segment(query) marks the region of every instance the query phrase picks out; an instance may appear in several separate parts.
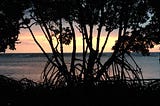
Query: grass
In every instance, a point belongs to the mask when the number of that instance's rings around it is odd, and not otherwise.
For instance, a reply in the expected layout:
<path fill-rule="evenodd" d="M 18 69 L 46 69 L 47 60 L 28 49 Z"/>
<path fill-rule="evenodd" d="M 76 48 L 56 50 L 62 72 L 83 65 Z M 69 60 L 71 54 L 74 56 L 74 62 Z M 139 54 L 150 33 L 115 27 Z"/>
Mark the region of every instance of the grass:
<path fill-rule="evenodd" d="M 0 106 L 122 106 L 120 105 L 127 106 L 144 106 L 148 105 L 153 106 L 159 106 L 160 104 L 158 100 L 160 96 L 160 81 L 158 80 L 154 80 L 146 82 L 144 85 L 139 85 L 128 82 L 116 81 L 112 82 L 106 81 L 108 82 L 101 82 L 98 84 L 94 86 L 89 86 L 82 84 L 72 87 L 64 87 L 58 88 L 50 87 L 46 86 L 41 83 L 34 82 L 31 80 L 27 79 L 15 80 L 1 75 L 0 78 Z"/>

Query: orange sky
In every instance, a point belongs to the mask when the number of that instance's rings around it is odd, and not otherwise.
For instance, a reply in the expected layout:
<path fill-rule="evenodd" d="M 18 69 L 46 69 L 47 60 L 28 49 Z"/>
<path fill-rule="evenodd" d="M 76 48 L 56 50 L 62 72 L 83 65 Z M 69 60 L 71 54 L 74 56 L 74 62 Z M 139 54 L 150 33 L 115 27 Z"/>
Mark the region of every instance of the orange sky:
<path fill-rule="evenodd" d="M 27 29 L 22 29 L 20 35 L 19 34 L 19 39 L 21 43 L 17 45 L 16 46 L 16 50 L 12 51 L 13 50 L 8 50 L 8 48 L 6 52 L 9 53 L 38 53 L 42 51 L 40 49 L 33 40 L 32 36 L 31 35 Z M 45 50 L 47 52 L 51 52 L 49 45 L 46 39 L 41 31 L 36 27 L 35 29 L 34 27 L 34 32 L 38 41 L 39 41 Z M 116 39 L 118 39 L 114 36 L 114 32 L 111 36 L 112 36 L 114 37 L 110 37 L 108 42 L 107 45 L 107 49 L 106 47 L 105 52 L 111 52 L 111 48 L 114 44 Z M 82 52 L 82 38 L 80 34 L 81 33 L 77 33 L 76 39 L 77 41 L 77 52 Z M 72 52 L 72 42 L 70 45 L 64 46 L 64 52 Z M 100 46 L 104 43 L 105 37 L 106 36 L 101 36 Z M 93 46 L 96 47 L 96 38 L 93 38 Z M 106 34 L 107 33 L 103 34 L 106 35 Z"/>
<path fill-rule="evenodd" d="M 6 53 L 37 53 L 42 52 L 39 48 L 35 43 L 36 42 L 34 42 L 32 37 L 28 31 L 28 30 L 24 29 L 26 30 L 22 29 L 24 30 L 21 30 L 21 32 L 19 36 L 19 40 L 22 42 L 20 44 L 16 45 L 16 50 L 12 51 L 7 49 Z M 43 33 L 39 31 L 39 29 L 38 28 L 34 28 L 35 33 L 37 38 L 40 43 L 41 41 L 41 45 L 42 45 L 46 52 L 51 52 L 50 47 L 49 49 L 49 45 L 48 43 L 43 35 Z M 107 48 L 105 48 L 105 52 L 112 52 L 112 50 L 111 49 L 114 44 L 116 39 L 117 39 L 116 34 L 116 32 L 113 32 L 109 38 L 107 45 Z M 77 52 L 82 52 L 82 38 L 78 35 L 76 39 L 77 41 Z M 72 49 L 72 42 L 68 47 L 68 45 L 64 47 L 64 52 L 70 52 L 72 51 L 71 47 Z M 101 47 L 104 42 L 105 38 L 105 36 L 101 36 L 100 43 L 101 41 L 100 45 Z M 152 52 L 159 52 L 158 46 L 154 47 L 156 48 L 149 50 Z M 96 38 L 93 38 L 93 45 L 95 48 L 96 44 Z M 104 35 L 106 35 L 105 33 Z"/>

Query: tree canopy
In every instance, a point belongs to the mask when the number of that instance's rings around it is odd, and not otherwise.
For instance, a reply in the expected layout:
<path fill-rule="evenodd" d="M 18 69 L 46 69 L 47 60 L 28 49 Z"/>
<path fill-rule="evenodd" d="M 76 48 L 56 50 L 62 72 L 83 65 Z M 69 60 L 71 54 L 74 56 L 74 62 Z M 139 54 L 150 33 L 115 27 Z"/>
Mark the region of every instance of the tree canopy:
<path fill-rule="evenodd" d="M 100 1 L 92 0 L 77 0 L 79 1 L 69 0 L 64 1 L 58 0 L 53 1 L 51 0 L 47 1 L 43 0 L 30 0 L 32 1 L 26 0 L 22 1 L 16 0 L 11 1 L 5 0 L 6 1 L 1 1 L 1 14 L 0 12 L 1 18 L 1 51 L 5 51 L 8 45 L 10 49 L 15 49 L 15 44 L 18 39 L 18 36 L 20 28 L 20 19 L 27 14 L 24 11 L 30 8 L 34 5 L 36 8 L 33 9 L 39 8 L 38 9 L 38 11 L 34 11 L 34 15 L 41 20 L 42 16 L 44 21 L 48 23 L 54 20 L 57 24 L 59 20 L 59 18 L 65 19 L 67 21 L 71 20 L 69 21 L 75 22 L 80 24 L 82 20 L 83 24 L 90 26 L 88 27 L 91 27 L 97 25 L 101 27 L 105 27 L 106 31 L 111 31 L 117 29 L 121 26 L 122 23 L 122 29 L 129 29 L 129 31 L 127 31 L 128 36 L 136 34 L 137 38 L 130 38 L 135 40 L 129 41 L 132 46 L 128 48 L 131 51 L 140 51 L 144 52 L 144 53 L 148 51 L 148 47 L 149 48 L 155 47 L 153 43 L 158 44 L 159 44 L 159 35 L 158 37 L 159 27 L 159 7 L 155 4 L 158 4 L 158 2 L 149 0 L 136 0 L 126 1 L 110 0 L 112 1 L 104 0 Z M 146 39 L 151 39 L 147 41 L 143 41 Z M 139 42 L 133 44 L 133 41 Z M 125 39 L 131 39 L 127 37 L 126 37 Z M 49 26 L 53 28 L 53 25 Z M 137 41 L 140 40 L 141 42 Z M 137 35 L 138 32 L 139 35 Z M 140 46 L 143 45 L 145 46 Z"/>
<path fill-rule="evenodd" d="M 0 3 L 1 3 L 0 6 L 0 52 L 5 52 L 5 51 L 9 46 L 9 49 L 14 50 L 16 49 L 15 46 L 16 43 L 18 43 L 17 40 L 18 42 L 18 38 L 20 27 L 20 22 L 21 16 L 22 18 L 24 14 L 24 10 L 28 8 L 27 6 L 28 2 L 19 0 L 11 0 L 13 1 L 5 0 L 1 0 Z"/>
<path fill-rule="evenodd" d="M 149 49 L 160 43 L 159 30 L 159 14 L 159 10 L 158 6 L 153 4 L 155 3 L 151 0 L 47 0 L 28 0 L 22 1 L 14 0 L 12 1 L 6 0 L 1 3 L 0 21 L 1 25 L 0 32 L 0 51 L 4 52 L 8 45 L 11 49 L 15 49 L 15 44 L 18 39 L 18 36 L 20 28 L 28 29 L 32 36 L 34 40 L 46 56 L 48 61 L 44 70 L 43 73 L 44 82 L 55 85 L 56 86 L 68 84 L 74 84 L 81 81 L 85 82 L 90 83 L 97 81 L 108 80 L 114 79 L 115 80 L 134 79 L 138 80 L 138 79 L 142 78 L 140 69 L 132 57 L 131 58 L 130 52 L 140 52 L 144 55 L 149 55 Z M 43 48 L 37 40 L 33 31 L 32 26 L 39 26 L 44 34 L 47 40 L 52 51 L 52 55 L 51 57 L 47 54 Z M 115 50 L 114 51 L 109 59 L 106 59 L 104 63 L 102 63 L 101 58 L 106 47 L 108 39 L 113 31 L 117 32 L 118 39 L 112 49 Z M 77 36 L 77 29 L 81 35 L 83 44 L 82 50 L 83 58 L 78 58 L 76 50 L 77 50 L 76 40 Z M 68 65 L 65 60 L 64 49 L 64 44 L 68 45 L 72 42 L 74 43 L 71 46 L 72 50 L 72 54 L 71 59 Z M 101 40 L 100 41 L 101 36 L 106 36 L 105 40 L 101 48 L 100 44 Z M 133 62 L 133 65 L 127 60 L 126 55 L 130 57 Z M 106 35 L 102 35 L 102 31 L 106 31 Z M 96 38 L 96 42 L 92 42 L 94 37 Z M 93 44 L 97 44 L 94 48 Z"/>

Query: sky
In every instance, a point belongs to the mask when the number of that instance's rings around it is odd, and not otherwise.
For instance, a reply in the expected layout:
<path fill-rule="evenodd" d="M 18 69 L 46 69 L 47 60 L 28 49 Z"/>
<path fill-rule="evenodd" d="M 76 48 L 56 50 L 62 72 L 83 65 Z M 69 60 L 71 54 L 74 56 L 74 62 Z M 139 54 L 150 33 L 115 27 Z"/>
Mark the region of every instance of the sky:
<path fill-rule="evenodd" d="M 16 50 L 11 50 L 7 49 L 6 52 L 7 53 L 42 53 L 42 52 L 35 42 L 34 41 L 30 33 L 27 29 L 22 29 L 20 32 L 19 39 L 21 43 L 16 45 Z M 33 30 L 35 34 L 37 39 L 40 43 L 46 52 L 51 52 L 51 50 L 47 41 L 43 34 L 39 29 L 40 28 L 36 27 L 32 29 L 35 29 Z M 105 52 L 112 52 L 112 49 L 111 49 L 117 39 L 117 34 L 116 32 L 112 32 L 110 36 L 108 41 L 107 46 L 104 51 Z M 81 33 L 77 33 L 76 39 L 77 43 L 76 42 L 77 46 L 77 52 L 82 52 L 83 43 L 82 42 L 82 38 L 80 34 Z M 71 52 L 72 52 L 72 42 L 70 45 L 64 46 L 64 52 L 68 53 Z M 159 47 L 160 46 L 155 46 L 155 48 L 154 49 L 150 49 L 151 52 L 160 52 Z M 105 37 L 106 36 L 101 36 L 100 42 L 100 46 L 101 48 L 103 43 L 104 45 Z M 94 37 L 93 40 L 93 46 L 96 47 L 96 37 Z M 102 32 L 102 35 L 106 35 L 107 34 Z M 96 32 L 93 33 L 96 34 Z"/>
<path fill-rule="evenodd" d="M 11 50 L 7 49 L 6 52 L 7 53 L 42 53 L 42 52 L 35 42 L 34 41 L 30 33 L 27 29 L 22 29 L 20 32 L 19 36 L 19 40 L 21 43 L 16 45 L 16 50 Z M 51 52 L 51 50 L 47 41 L 45 37 L 39 28 L 36 27 L 32 29 L 35 29 L 33 30 L 35 34 L 37 39 L 45 50 L 47 52 Z M 114 33 L 114 31 L 109 38 L 107 45 L 107 46 L 104 51 L 107 52 L 112 52 L 112 50 L 111 49 L 115 42 L 117 38 Z M 77 44 L 76 42 L 77 48 L 76 52 L 82 52 L 83 43 L 82 42 L 82 38 L 80 33 L 75 33 L 77 34 L 76 38 Z M 64 52 L 68 53 L 71 52 L 72 52 L 72 41 L 70 45 L 68 45 L 64 46 Z M 105 36 L 101 36 L 100 43 L 100 47 L 102 47 L 102 43 L 103 45 L 106 37 Z M 94 37 L 93 40 L 93 46 L 96 47 L 96 37 Z M 107 34 L 102 32 L 102 35 L 106 35 Z M 95 31 L 94 34 L 97 34 Z"/>

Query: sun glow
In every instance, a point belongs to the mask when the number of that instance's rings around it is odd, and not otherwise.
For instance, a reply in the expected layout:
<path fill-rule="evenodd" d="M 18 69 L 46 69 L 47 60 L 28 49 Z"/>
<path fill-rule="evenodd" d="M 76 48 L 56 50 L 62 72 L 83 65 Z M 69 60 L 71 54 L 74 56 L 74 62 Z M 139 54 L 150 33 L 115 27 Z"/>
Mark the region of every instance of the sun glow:
<path fill-rule="evenodd" d="M 34 41 L 29 31 L 25 29 L 22 29 L 20 35 L 19 34 L 19 39 L 21 43 L 16 45 L 16 50 L 12 51 L 7 49 L 6 53 L 42 53 L 41 49 L 38 46 Z M 51 53 L 51 49 L 47 40 L 44 35 L 41 31 L 41 30 L 36 27 L 35 27 L 33 31 L 34 31 L 35 36 L 37 40 L 41 45 L 45 51 L 49 53 L 50 51 Z M 115 42 L 117 39 L 117 32 L 115 31 L 111 33 L 108 39 L 106 47 L 104 50 L 104 52 L 112 52 L 112 47 L 115 43 Z M 83 42 L 82 35 L 78 32 L 76 30 L 76 52 L 82 52 L 83 48 Z M 73 40 L 70 45 L 64 45 L 64 52 L 66 53 L 70 53 L 72 52 Z M 100 41 L 100 51 L 105 41 L 106 37 L 106 33 L 104 32 L 102 32 L 102 35 L 104 36 L 101 36 Z M 93 45 L 94 49 L 96 48 L 97 38 L 95 35 L 96 35 L 96 32 L 94 32 L 95 36 L 94 34 L 93 41 Z M 157 46 L 155 46 L 155 48 L 149 50 L 152 52 L 159 52 L 159 47 Z M 55 42 L 57 41 L 52 41 Z"/>

